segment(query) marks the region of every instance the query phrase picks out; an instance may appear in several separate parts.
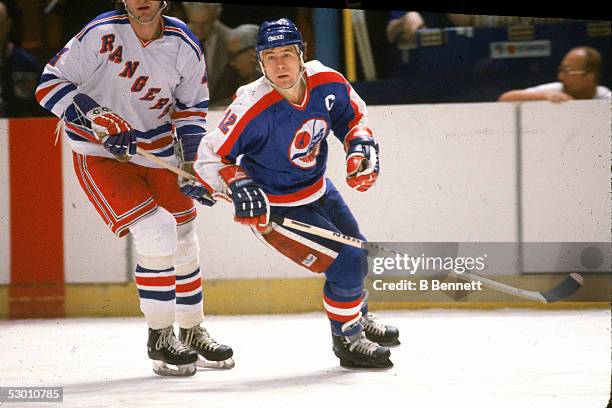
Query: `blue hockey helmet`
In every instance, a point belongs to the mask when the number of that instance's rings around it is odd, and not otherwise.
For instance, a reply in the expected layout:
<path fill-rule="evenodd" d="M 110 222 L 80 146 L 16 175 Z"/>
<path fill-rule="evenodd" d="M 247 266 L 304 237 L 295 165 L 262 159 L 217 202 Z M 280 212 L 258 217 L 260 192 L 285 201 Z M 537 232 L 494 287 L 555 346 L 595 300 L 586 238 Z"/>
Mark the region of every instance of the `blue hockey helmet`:
<path fill-rule="evenodd" d="M 294 23 L 290 19 L 283 18 L 273 21 L 265 21 L 261 24 L 257 35 L 256 44 L 256 50 L 258 57 L 261 51 L 272 48 L 281 47 L 289 45 L 296 45 L 301 52 L 304 53 L 304 46 L 301 34 Z"/>

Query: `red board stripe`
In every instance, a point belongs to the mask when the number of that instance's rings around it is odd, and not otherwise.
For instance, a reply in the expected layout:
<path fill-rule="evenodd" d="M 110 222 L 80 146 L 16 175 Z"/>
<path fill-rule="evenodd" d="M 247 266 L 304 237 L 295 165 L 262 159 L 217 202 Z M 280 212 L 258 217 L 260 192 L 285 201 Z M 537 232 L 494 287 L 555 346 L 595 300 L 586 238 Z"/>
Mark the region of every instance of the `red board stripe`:
<path fill-rule="evenodd" d="M 54 147 L 54 133 L 58 119 L 41 118 L 37 119 L 13 119 L 9 121 L 9 144 L 11 256 L 9 298 L 9 317 L 14 318 L 47 317 L 61 317 L 65 315 L 64 298 L 64 279 L 62 165 L 61 143 Z"/>

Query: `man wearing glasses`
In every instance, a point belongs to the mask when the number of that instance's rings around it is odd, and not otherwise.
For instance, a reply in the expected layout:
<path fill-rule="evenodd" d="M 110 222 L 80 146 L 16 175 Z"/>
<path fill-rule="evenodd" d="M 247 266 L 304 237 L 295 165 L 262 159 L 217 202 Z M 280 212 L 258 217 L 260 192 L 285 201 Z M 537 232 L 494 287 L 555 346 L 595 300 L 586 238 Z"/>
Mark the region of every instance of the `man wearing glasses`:
<path fill-rule="evenodd" d="M 611 90 L 598 84 L 601 68 L 601 56 L 598 51 L 590 47 L 583 46 L 574 48 L 565 55 L 558 69 L 558 81 L 520 90 L 511 90 L 501 95 L 498 101 L 513 102 L 545 100 L 558 103 L 576 99 L 611 99 Z"/>

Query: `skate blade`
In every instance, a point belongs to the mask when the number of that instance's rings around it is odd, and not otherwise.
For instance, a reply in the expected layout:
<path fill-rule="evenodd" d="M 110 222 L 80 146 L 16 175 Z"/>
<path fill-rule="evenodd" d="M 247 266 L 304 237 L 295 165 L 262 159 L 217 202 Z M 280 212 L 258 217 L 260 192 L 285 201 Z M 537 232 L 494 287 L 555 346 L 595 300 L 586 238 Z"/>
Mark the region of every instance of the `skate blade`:
<path fill-rule="evenodd" d="M 233 358 L 229 358 L 225 360 L 219 361 L 214 361 L 208 360 L 199 355 L 199 360 L 194 364 L 199 368 L 223 369 L 232 369 L 235 365 Z"/>
<path fill-rule="evenodd" d="M 176 365 L 176 369 L 168 366 L 162 361 L 156 360 L 152 360 L 153 367 L 153 371 L 158 375 L 162 376 L 183 377 L 193 376 L 196 372 L 196 366 L 194 363 L 182 365 Z"/>
<path fill-rule="evenodd" d="M 359 363 L 352 361 L 346 359 L 340 358 L 340 366 L 347 369 L 356 370 L 379 371 L 387 370 L 394 367 L 394 365 L 390 359 L 384 361 L 379 363 Z"/>

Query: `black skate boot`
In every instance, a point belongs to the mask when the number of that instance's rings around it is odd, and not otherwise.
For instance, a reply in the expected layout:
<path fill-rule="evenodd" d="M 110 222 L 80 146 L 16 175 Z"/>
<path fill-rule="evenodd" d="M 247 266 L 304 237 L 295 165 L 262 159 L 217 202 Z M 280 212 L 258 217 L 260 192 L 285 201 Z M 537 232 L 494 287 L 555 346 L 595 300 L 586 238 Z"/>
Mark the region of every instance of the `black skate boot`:
<path fill-rule="evenodd" d="M 387 369 L 394 367 L 390 359 L 390 350 L 386 347 L 380 345 L 367 339 L 363 331 L 351 337 L 332 335 L 333 341 L 333 350 L 335 354 L 340 360 L 340 366 L 347 368 Z"/>
<path fill-rule="evenodd" d="M 198 359 L 197 353 L 184 346 L 176 337 L 173 331 L 173 326 L 157 330 L 149 328 L 147 346 L 149 358 L 153 361 L 153 371 L 157 374 L 163 376 L 191 376 L 195 374 L 196 370 L 195 364 Z M 176 369 L 167 366 L 166 364 L 175 365 Z"/>
<path fill-rule="evenodd" d="M 398 346 L 401 344 L 399 340 L 399 330 L 395 327 L 374 321 L 379 317 L 371 313 L 368 313 L 362 316 L 361 320 L 366 336 L 369 340 L 377 343 L 383 346 L 390 347 Z"/>
<path fill-rule="evenodd" d="M 233 354 L 232 347 L 218 343 L 211 337 L 205 328 L 197 325 L 189 329 L 180 328 L 179 337 L 182 342 L 196 352 L 201 356 L 196 363 L 196 366 L 204 368 L 214 368 L 229 369 L 233 368 L 235 364 L 232 358 Z"/>

